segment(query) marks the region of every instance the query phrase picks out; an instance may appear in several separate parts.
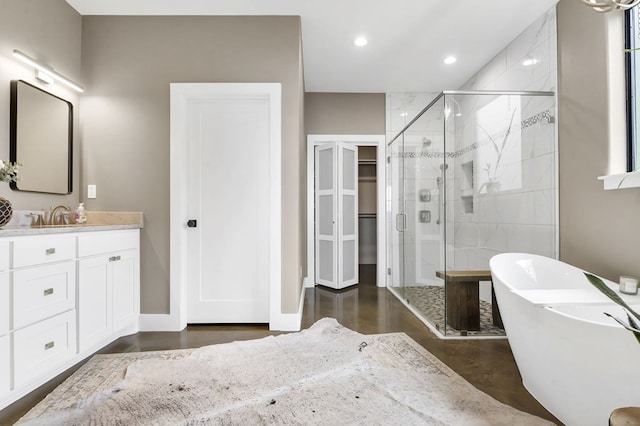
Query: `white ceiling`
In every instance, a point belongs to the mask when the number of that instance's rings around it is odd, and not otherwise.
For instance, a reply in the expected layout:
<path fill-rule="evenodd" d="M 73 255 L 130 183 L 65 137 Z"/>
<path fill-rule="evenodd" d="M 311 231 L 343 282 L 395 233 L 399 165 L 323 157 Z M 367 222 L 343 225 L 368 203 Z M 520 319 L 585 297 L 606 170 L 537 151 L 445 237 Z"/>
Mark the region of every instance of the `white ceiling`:
<path fill-rule="evenodd" d="M 458 88 L 530 24 L 553 6 L 559 0 L 65 0 L 83 15 L 301 15 L 305 82 L 307 92 L 387 92 L 420 91 L 434 92 Z M 367 46 L 358 48 L 352 42 L 361 34 L 370 40 Z M 443 58 L 454 54 L 459 60 L 453 65 L 443 65 Z"/>

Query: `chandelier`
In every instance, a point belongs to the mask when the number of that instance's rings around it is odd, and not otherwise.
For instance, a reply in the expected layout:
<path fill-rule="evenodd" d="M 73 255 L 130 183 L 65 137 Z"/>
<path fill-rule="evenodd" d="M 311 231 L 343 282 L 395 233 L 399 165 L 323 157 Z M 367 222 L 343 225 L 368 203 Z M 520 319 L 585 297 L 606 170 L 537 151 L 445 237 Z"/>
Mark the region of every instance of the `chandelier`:
<path fill-rule="evenodd" d="M 633 7 L 640 4 L 640 0 L 580 0 L 585 4 L 591 6 L 595 11 L 602 12 L 608 12 L 616 10 L 625 10 Z"/>

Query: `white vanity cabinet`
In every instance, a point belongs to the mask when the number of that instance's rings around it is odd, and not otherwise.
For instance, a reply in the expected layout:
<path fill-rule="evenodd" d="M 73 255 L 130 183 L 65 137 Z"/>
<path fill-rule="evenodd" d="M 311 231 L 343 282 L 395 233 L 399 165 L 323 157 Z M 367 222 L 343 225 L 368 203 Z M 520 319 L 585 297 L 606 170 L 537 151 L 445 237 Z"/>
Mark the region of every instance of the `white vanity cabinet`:
<path fill-rule="evenodd" d="M 138 328 L 139 306 L 139 241 L 138 230 L 113 232 L 108 235 L 87 234 L 78 236 L 78 302 L 79 348 L 81 352 L 98 348 L 104 345 L 114 333 L 121 335 L 136 332 Z"/>
<path fill-rule="evenodd" d="M 9 393 L 11 384 L 10 382 L 11 374 L 10 355 L 11 351 L 9 334 L 10 330 L 10 308 L 9 271 L 9 242 L 0 240 L 0 399 L 5 395 Z"/>
<path fill-rule="evenodd" d="M 119 227 L 102 230 L 97 226 L 92 229 L 51 231 L 38 234 L 33 229 L 23 235 L 4 234 L 0 230 L 0 410 L 119 337 L 137 332 L 139 319 L 139 228 Z"/>

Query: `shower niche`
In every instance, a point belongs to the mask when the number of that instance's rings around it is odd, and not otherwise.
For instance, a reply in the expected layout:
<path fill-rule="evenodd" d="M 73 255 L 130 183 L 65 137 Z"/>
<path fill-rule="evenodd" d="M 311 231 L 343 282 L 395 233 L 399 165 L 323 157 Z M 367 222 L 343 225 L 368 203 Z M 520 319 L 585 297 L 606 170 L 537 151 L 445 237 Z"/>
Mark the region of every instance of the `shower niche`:
<path fill-rule="evenodd" d="M 489 260 L 495 254 L 506 252 L 524 252 L 557 257 L 557 208 L 556 165 L 557 151 L 555 121 L 548 118 L 555 116 L 555 98 L 552 92 L 446 91 L 436 97 L 387 144 L 387 261 L 389 268 L 388 288 L 440 337 L 504 337 L 504 332 L 492 289 Z"/>

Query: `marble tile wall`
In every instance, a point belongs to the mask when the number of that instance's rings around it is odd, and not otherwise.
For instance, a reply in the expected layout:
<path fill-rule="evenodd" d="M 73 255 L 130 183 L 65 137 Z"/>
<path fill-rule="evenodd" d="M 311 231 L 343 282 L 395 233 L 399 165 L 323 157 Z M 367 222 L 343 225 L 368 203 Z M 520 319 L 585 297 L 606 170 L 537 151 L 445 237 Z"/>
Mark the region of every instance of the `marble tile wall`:
<path fill-rule="evenodd" d="M 555 119 L 555 101 L 553 97 L 524 97 L 513 100 L 520 105 L 513 105 L 505 110 L 516 109 L 519 123 L 510 136 L 505 151 L 511 150 L 510 160 L 502 159 L 502 167 L 495 172 L 501 183 L 500 191 L 487 193 L 486 188 L 480 189 L 489 179 L 477 171 L 473 199 L 474 213 L 465 213 L 461 197 L 461 165 L 456 163 L 454 173 L 455 186 L 450 196 L 454 203 L 453 239 L 449 241 L 453 246 L 453 259 L 447 259 L 448 266 L 458 269 L 487 269 L 489 260 L 493 255 L 503 252 L 527 252 L 556 257 L 557 247 L 556 205 L 557 201 L 557 151 Z M 555 7 L 538 19 L 466 83 L 460 88 L 464 90 L 492 90 L 557 91 L 557 44 Z M 481 169 L 488 159 L 496 159 L 491 156 L 492 145 L 478 141 L 478 149 L 460 157 L 460 162 L 470 161 Z M 472 138 L 461 137 L 457 142 L 462 145 L 470 143 Z M 495 107 L 491 112 L 494 117 L 501 114 Z M 497 118 L 504 123 L 506 119 Z"/>

